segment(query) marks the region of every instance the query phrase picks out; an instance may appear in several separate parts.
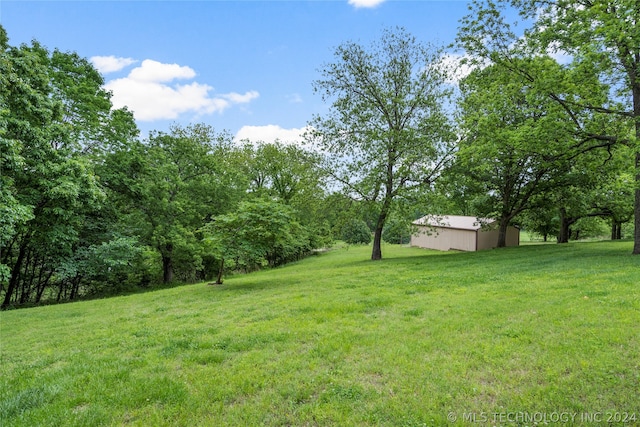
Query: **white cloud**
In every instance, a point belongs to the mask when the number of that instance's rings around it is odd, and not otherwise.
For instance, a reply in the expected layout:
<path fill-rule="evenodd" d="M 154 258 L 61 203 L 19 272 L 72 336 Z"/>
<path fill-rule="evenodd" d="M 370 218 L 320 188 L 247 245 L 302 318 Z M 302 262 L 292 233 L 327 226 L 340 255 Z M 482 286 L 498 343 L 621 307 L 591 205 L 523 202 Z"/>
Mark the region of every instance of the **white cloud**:
<path fill-rule="evenodd" d="M 244 94 L 232 93 L 221 95 L 224 98 L 234 103 L 247 103 L 254 99 L 259 98 L 259 93 L 256 91 L 249 91 Z"/>
<path fill-rule="evenodd" d="M 302 97 L 297 93 L 292 93 L 294 94 L 287 95 L 286 98 L 289 102 L 290 103 L 296 104 L 297 103 L 302 103 L 303 101 Z"/>
<path fill-rule="evenodd" d="M 154 82 L 168 82 L 177 79 L 189 79 L 193 78 L 197 75 L 194 70 L 187 66 L 181 66 L 177 64 L 165 64 L 153 60 L 147 59 L 142 62 L 141 66 L 132 70 L 128 77 L 132 80 Z"/>
<path fill-rule="evenodd" d="M 112 56 L 94 56 L 89 59 L 92 63 L 101 74 L 105 74 L 119 71 L 132 64 L 136 63 L 137 61 L 131 58 L 126 58 Z"/>
<path fill-rule="evenodd" d="M 304 141 L 303 135 L 307 128 L 308 127 L 286 129 L 276 125 L 267 125 L 263 126 L 244 126 L 239 130 L 235 136 L 235 141 L 248 140 L 252 142 L 259 142 L 272 143 L 278 140 L 283 143 L 293 143 L 299 145 L 303 145 Z"/>
<path fill-rule="evenodd" d="M 176 64 L 166 64 L 147 59 L 142 62 L 140 66 L 133 69 L 127 77 L 111 80 L 106 83 L 105 89 L 113 93 L 112 100 L 114 108 L 120 108 L 126 106 L 133 111 L 136 119 L 142 121 L 148 121 L 174 119 L 184 113 L 192 113 L 198 115 L 220 112 L 234 104 L 242 104 L 247 103 L 260 96 L 257 91 L 251 91 L 241 94 L 234 92 L 212 96 L 213 87 L 202 83 L 194 82 L 183 84 L 176 83 L 175 80 L 192 80 L 196 75 L 195 71 L 189 67 Z"/>
<path fill-rule="evenodd" d="M 374 8 L 376 7 L 385 1 L 386 0 L 348 0 L 348 4 L 353 6 L 356 8 Z"/>

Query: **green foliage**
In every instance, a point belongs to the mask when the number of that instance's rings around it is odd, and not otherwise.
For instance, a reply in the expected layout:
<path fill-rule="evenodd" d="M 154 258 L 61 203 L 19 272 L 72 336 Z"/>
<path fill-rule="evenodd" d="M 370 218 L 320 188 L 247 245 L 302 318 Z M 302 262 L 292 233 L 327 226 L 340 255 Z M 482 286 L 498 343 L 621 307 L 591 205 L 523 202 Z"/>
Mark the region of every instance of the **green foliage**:
<path fill-rule="evenodd" d="M 352 244 L 367 244 L 371 243 L 372 238 L 371 231 L 367 224 L 363 220 L 353 219 L 344 224 L 341 231 L 341 239 L 347 243 Z"/>
<path fill-rule="evenodd" d="M 124 203 L 134 208 L 131 220 L 146 244 L 157 249 L 162 259 L 163 267 L 163 282 L 168 283 L 176 280 L 185 281 L 195 281 L 201 271 L 206 276 L 213 272 L 203 272 L 202 256 L 203 246 L 197 231 L 212 216 L 228 211 L 238 200 L 246 187 L 240 171 L 230 166 L 231 138 L 227 133 L 216 133 L 211 127 L 204 125 L 191 125 L 184 128 L 176 125 L 168 133 L 156 132 L 151 134 L 147 144 L 137 144 L 132 147 L 131 154 L 113 157 L 112 176 L 114 188 L 133 186 L 124 190 L 127 197 Z M 117 167 L 124 161 L 124 168 Z"/>
<path fill-rule="evenodd" d="M 236 147 L 227 132 L 217 133 L 207 125 L 172 126 L 168 132 L 152 132 L 146 141 L 140 141 L 132 114 L 128 109 L 111 110 L 110 93 L 103 91 L 104 80 L 88 60 L 74 53 L 50 52 L 36 42 L 29 46 L 11 47 L 2 28 L 2 53 L 0 65 L 0 247 L 0 280 L 3 306 L 71 300 L 90 295 L 116 293 L 134 286 L 147 286 L 162 282 L 190 282 L 213 277 L 221 266 L 222 258 L 211 255 L 200 230 L 210 219 L 232 212 L 242 200 L 259 197 L 261 190 L 250 186 L 255 172 L 266 176 L 264 195 L 276 198 L 287 205 L 286 224 L 277 239 L 272 239 L 267 254 L 248 258 L 247 265 L 277 265 L 300 257 L 315 248 L 327 245 L 327 225 L 320 212 L 324 194 L 316 156 L 292 146 L 268 144 L 253 151 Z"/>
<path fill-rule="evenodd" d="M 524 212 L 525 213 L 518 218 L 523 228 L 528 231 L 538 235 L 546 242 L 551 238 L 558 236 L 560 225 L 558 211 L 557 207 L 553 203 L 537 202 L 538 208 Z"/>
<path fill-rule="evenodd" d="M 267 199 L 257 199 L 241 202 L 235 211 L 216 217 L 202 229 L 205 236 L 206 248 L 207 252 L 223 262 L 230 261 L 236 269 L 250 270 L 264 266 L 275 266 L 300 258 L 315 248 L 312 244 L 319 241 L 309 236 L 313 230 L 308 230 L 297 222 L 292 208 L 279 202 Z M 219 271 L 218 282 L 222 280 L 222 264 Z"/>
<path fill-rule="evenodd" d="M 47 297 L 47 292 L 55 282 L 59 298 L 64 292 L 73 297 L 77 294 L 77 283 L 69 283 L 55 275 L 58 264 L 71 256 L 76 248 L 83 246 L 83 228 L 91 215 L 99 209 L 106 198 L 94 173 L 92 161 L 80 151 L 85 133 L 93 117 L 100 117 L 101 125 L 108 126 L 110 111 L 109 95 L 101 89 L 102 81 L 87 61 L 79 59 L 77 55 L 57 52 L 50 53 L 35 41 L 31 46 L 7 47 L 2 51 L 0 61 L 4 83 L 0 87 L 2 138 L 2 183 L 1 198 L 7 203 L 5 213 L 10 214 L 2 222 L 0 239 L 6 271 L 10 269 L 10 277 L 4 291 L 3 308 L 15 302 L 24 303 Z"/>
<path fill-rule="evenodd" d="M 409 244 L 411 237 L 411 232 L 409 224 L 405 221 L 398 220 L 388 221 L 383 231 L 382 237 L 385 242 L 393 244 Z"/>
<path fill-rule="evenodd" d="M 470 8 L 470 14 L 463 18 L 458 42 L 473 57 L 476 64 L 488 61 L 506 68 L 514 75 L 526 79 L 526 86 L 546 95 L 571 117 L 563 123 L 572 128 L 578 142 L 573 147 L 578 149 L 578 154 L 597 148 L 611 148 L 620 145 L 630 146 L 629 161 L 635 164 L 634 178 L 636 189 L 640 178 L 640 144 L 640 85 L 638 77 L 640 66 L 640 45 L 638 41 L 638 22 L 640 18 L 640 9 L 636 0 L 620 0 L 601 2 L 582 2 L 577 5 L 573 0 L 546 1 L 542 0 L 500 0 L 496 1 L 474 0 Z M 513 58 L 533 58 L 560 52 L 570 64 L 563 67 L 571 78 L 556 79 L 544 69 L 534 73 L 519 66 Z M 640 254 L 640 192 L 636 191 L 634 207 L 635 236 L 633 254 Z M 516 32 L 517 24 L 508 21 L 505 9 L 514 8 L 522 19 L 531 25 L 524 29 L 524 36 Z M 561 236 L 566 228 L 566 224 L 561 224 Z"/>
<path fill-rule="evenodd" d="M 294 145 L 286 145 L 278 141 L 274 143 L 259 143 L 254 146 L 247 141 L 241 150 L 245 160 L 245 172 L 250 180 L 250 190 L 258 197 L 271 196 L 285 204 L 296 207 L 299 211 L 305 208 L 305 204 L 324 194 L 321 188 L 323 174 L 318 166 L 319 160 L 318 155 L 304 150 Z"/>
<path fill-rule="evenodd" d="M 537 208 L 535 204 L 541 195 L 548 193 L 557 187 L 566 188 L 569 184 L 567 179 L 568 171 L 571 167 L 570 159 L 576 155 L 571 148 L 576 143 L 571 118 L 561 104 L 555 102 L 544 92 L 528 86 L 525 78 L 520 79 L 505 67 L 495 65 L 473 72 L 461 82 L 461 129 L 464 136 L 457 153 L 455 171 L 462 176 L 463 187 L 472 195 L 474 215 L 497 218 L 505 228 L 515 217 L 524 211 Z M 565 76 L 559 64 L 549 58 L 513 59 L 514 66 L 536 75 L 542 71 L 560 85 Z M 505 240 L 499 240 L 498 246 L 504 246 Z"/>
<path fill-rule="evenodd" d="M 585 217 L 578 220 L 572 227 L 572 234 L 571 238 L 574 240 L 585 239 L 604 239 L 610 234 L 609 229 L 605 220 L 597 217 Z"/>
<path fill-rule="evenodd" d="M 316 116 L 311 123 L 312 131 L 307 136 L 328 154 L 326 167 L 346 194 L 357 200 L 373 202 L 378 209 L 371 259 L 381 259 L 381 234 L 387 218 L 391 213 L 394 200 L 418 188 L 426 189 L 438 175 L 450 148 L 447 142 L 453 139 L 447 115 L 444 108 L 450 92 L 443 68 L 439 66 L 442 52 L 438 49 L 419 42 L 402 28 L 384 31 L 380 40 L 366 48 L 354 42 L 345 42 L 335 50 L 335 62 L 323 65 L 322 78 L 314 82 L 314 90 L 322 95 L 323 100 L 331 103 L 330 112 L 323 117 Z"/>
<path fill-rule="evenodd" d="M 82 285 L 82 295 L 88 295 L 100 293 L 106 294 L 119 291 L 140 283 L 130 277 L 141 269 L 138 264 L 142 261 L 143 249 L 135 238 L 127 237 L 117 237 L 112 240 L 80 248 L 68 259 L 63 261 L 56 270 L 58 278 L 62 280 L 71 280 L 75 278 L 80 278 Z"/>

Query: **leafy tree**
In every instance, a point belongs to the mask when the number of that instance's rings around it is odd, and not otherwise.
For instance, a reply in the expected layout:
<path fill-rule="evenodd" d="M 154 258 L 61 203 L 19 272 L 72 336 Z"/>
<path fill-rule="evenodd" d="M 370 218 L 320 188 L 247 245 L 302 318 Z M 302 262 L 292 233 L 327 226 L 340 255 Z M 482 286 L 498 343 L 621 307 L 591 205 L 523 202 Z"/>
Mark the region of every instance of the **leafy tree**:
<path fill-rule="evenodd" d="M 407 244 L 410 242 L 411 234 L 411 230 L 409 224 L 404 221 L 396 219 L 388 222 L 383 231 L 383 240 L 388 243 L 397 244 Z"/>
<path fill-rule="evenodd" d="M 1 196 L 8 216 L 0 221 L 2 265 L 1 271 L 6 284 L 2 306 L 39 300 L 51 296 L 52 289 L 57 287 L 59 296 L 68 284 L 58 273 L 59 267 L 73 257 L 73 252 L 85 244 L 82 239 L 86 222 L 99 208 L 104 201 L 104 196 L 94 172 L 91 160 L 82 151 L 84 138 L 101 126 L 108 127 L 116 115 L 124 126 L 126 114 L 112 112 L 108 93 L 101 89 L 103 81 L 87 61 L 72 53 L 50 52 L 35 41 L 30 46 L 10 47 L 2 29 L 0 104 L 0 145 L 2 149 Z M 120 138 L 115 130 L 111 135 Z"/>
<path fill-rule="evenodd" d="M 519 221 L 525 230 L 532 232 L 542 237 L 544 242 L 548 241 L 549 236 L 557 235 L 559 231 L 559 227 L 558 208 L 543 196 L 541 201 L 533 202 L 537 207 L 534 209 L 526 211 L 519 217 Z"/>
<path fill-rule="evenodd" d="M 591 217 L 609 218 L 612 223 L 612 233 L 617 234 L 617 230 L 621 224 L 630 220 L 633 214 L 633 189 L 634 185 L 632 177 L 633 168 L 628 155 L 628 147 L 620 146 L 608 153 L 600 152 L 592 152 L 582 156 L 573 166 L 567 177 L 565 186 L 557 189 L 550 194 L 559 210 L 559 232 L 558 241 L 565 244 L 571 236 L 570 227 L 579 222 L 586 224 L 590 221 L 580 221 L 584 218 Z"/>
<path fill-rule="evenodd" d="M 501 64 L 516 73 L 527 77 L 530 83 L 547 92 L 548 96 L 564 108 L 571 117 L 571 123 L 583 142 L 594 145 L 609 146 L 615 144 L 626 144 L 632 148 L 631 156 L 635 164 L 635 200 L 634 209 L 635 225 L 633 254 L 640 254 L 640 143 L 640 45 L 639 40 L 640 4 L 635 0 L 558 0 L 551 2 L 544 0 L 475 0 L 471 8 L 471 13 L 463 20 L 459 40 L 468 53 Z M 545 74 L 532 75 L 514 65 L 511 60 L 514 51 L 530 55 L 538 55 L 542 53 L 563 53 L 569 58 L 578 78 L 573 80 L 575 87 L 583 86 L 586 81 L 596 79 L 611 90 L 590 94 L 578 98 L 565 96 L 552 79 L 545 78 Z M 523 37 L 516 33 L 503 12 L 508 7 L 514 7 L 524 20 L 532 23 Z M 583 121 L 580 115 L 587 110 L 595 117 L 609 116 L 621 124 L 622 131 L 613 132 L 610 126 L 604 130 L 591 126 L 599 120 Z M 631 138 L 624 125 L 629 129 L 633 129 Z"/>
<path fill-rule="evenodd" d="M 634 193 L 635 187 L 633 158 L 628 153 L 632 150 L 628 147 L 621 147 L 623 148 L 607 158 L 607 173 L 604 179 L 597 180 L 597 185 L 594 191 L 594 198 L 593 207 L 595 211 L 603 212 L 603 217 L 608 217 L 611 224 L 611 240 L 622 239 L 622 225 L 632 220 L 634 213 Z"/>
<path fill-rule="evenodd" d="M 597 239 L 601 239 L 607 235 L 607 226 L 606 222 L 603 218 L 596 216 L 588 216 L 581 218 L 573 225 L 570 238 L 574 240 L 588 239 L 592 238 Z"/>
<path fill-rule="evenodd" d="M 327 195 L 322 200 L 318 208 L 319 216 L 325 221 L 331 236 L 335 239 L 340 237 L 342 227 L 347 221 L 355 216 L 354 211 L 355 210 L 354 205 L 358 203 L 340 192 L 334 192 Z"/>
<path fill-rule="evenodd" d="M 241 202 L 236 210 L 216 217 L 203 228 L 208 251 L 221 260 L 216 283 L 222 284 L 225 265 L 230 260 L 236 267 L 253 268 L 265 264 L 273 266 L 284 260 L 288 260 L 304 251 L 311 250 L 305 230 L 295 221 L 293 208 L 278 202 L 266 199 L 257 199 Z"/>
<path fill-rule="evenodd" d="M 372 241 L 371 231 L 367 225 L 363 220 L 353 219 L 344 224 L 341 234 L 341 239 L 347 243 L 352 244 L 368 244 Z"/>
<path fill-rule="evenodd" d="M 133 283 L 129 277 L 131 273 L 131 268 L 138 258 L 141 258 L 143 250 L 136 239 L 129 237 L 119 237 L 99 244 L 81 247 L 74 251 L 73 256 L 64 260 L 57 269 L 57 276 L 60 281 L 71 283 L 73 285 L 61 291 L 68 292 L 68 296 L 60 293 L 60 299 L 73 298 L 79 295 L 81 283 L 84 294 L 111 293 L 125 288 Z"/>
<path fill-rule="evenodd" d="M 417 196 L 414 204 L 417 206 L 430 206 L 429 210 L 420 209 L 412 215 L 412 219 L 420 218 L 428 214 L 456 215 L 471 216 L 476 214 L 477 199 L 483 195 L 478 195 L 473 182 L 467 175 L 465 170 L 460 169 L 460 163 L 455 161 L 450 163 L 434 185 L 431 191 Z"/>
<path fill-rule="evenodd" d="M 162 260 L 163 282 L 168 283 L 174 280 L 175 261 L 180 261 L 179 266 L 185 278 L 195 279 L 195 272 L 202 268 L 202 243 L 197 231 L 214 216 L 228 211 L 236 204 L 246 187 L 239 172 L 228 166 L 229 153 L 233 150 L 230 136 L 225 133 L 216 134 L 211 127 L 204 125 L 191 125 L 185 128 L 175 125 L 169 133 L 153 132 L 146 144 L 138 144 L 128 171 L 135 175 L 121 178 L 126 182 L 138 181 L 132 192 L 130 202 L 137 206 L 133 218 L 139 214 L 140 224 L 139 232 L 148 244 L 158 250 Z"/>
<path fill-rule="evenodd" d="M 450 149 L 447 142 L 451 140 L 449 121 L 444 109 L 449 93 L 443 68 L 437 65 L 441 63 L 441 50 L 419 43 L 403 29 L 385 30 L 380 41 L 367 48 L 353 42 L 346 42 L 335 50 L 335 62 L 325 65 L 322 70 L 322 78 L 314 82 L 314 90 L 322 95 L 323 100 L 332 102 L 330 111 L 325 117 L 317 116 L 311 122 L 313 130 L 307 136 L 328 153 L 329 168 L 333 177 L 352 198 L 376 203 L 378 211 L 371 259 L 381 259 L 381 236 L 386 221 L 392 210 L 394 200 L 417 188 L 427 188 L 438 175 Z"/>
<path fill-rule="evenodd" d="M 305 193 L 315 193 L 320 192 L 321 176 L 316 164 L 318 163 L 317 156 L 294 145 L 286 145 L 278 141 L 274 143 L 258 143 L 255 147 L 247 142 L 243 148 L 246 158 L 245 168 L 251 182 L 251 190 L 259 196 L 269 195 L 275 197 L 283 203 L 291 205 L 298 198 L 304 197 Z"/>
<path fill-rule="evenodd" d="M 504 68 L 494 65 L 473 72 L 461 82 L 461 127 L 463 136 L 457 156 L 457 172 L 467 176 L 467 186 L 485 197 L 476 200 L 476 213 L 480 216 L 496 216 L 499 220 L 498 247 L 505 247 L 507 228 L 516 216 L 533 207 L 538 195 L 551 190 L 554 186 L 563 185 L 562 180 L 570 155 L 569 147 L 574 139 L 569 126 L 565 125 L 568 119 L 565 110 L 542 93 L 527 87 L 526 83 Z M 555 69 L 558 76 L 562 74 L 558 64 L 549 58 L 540 58 L 533 60 L 523 60 L 521 67 Z"/>
<path fill-rule="evenodd" d="M 306 227 L 311 227 L 317 231 L 313 234 L 325 241 L 329 234 L 323 231 L 326 227 L 326 218 L 323 213 L 323 201 L 325 196 L 324 181 L 325 175 L 319 166 L 321 157 L 316 153 L 309 152 L 295 145 L 288 145 L 278 142 L 272 143 L 245 144 L 241 151 L 244 158 L 243 168 L 250 181 L 251 196 L 262 197 L 270 197 L 292 207 L 296 214 L 297 220 Z"/>

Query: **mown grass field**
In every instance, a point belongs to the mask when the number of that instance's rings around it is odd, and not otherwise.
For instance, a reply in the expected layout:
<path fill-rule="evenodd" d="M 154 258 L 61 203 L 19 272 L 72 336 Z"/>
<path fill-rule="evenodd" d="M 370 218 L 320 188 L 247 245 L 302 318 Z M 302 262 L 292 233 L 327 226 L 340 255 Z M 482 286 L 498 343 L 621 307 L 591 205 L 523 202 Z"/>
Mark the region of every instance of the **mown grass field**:
<path fill-rule="evenodd" d="M 542 413 L 555 424 L 640 424 L 640 257 L 631 255 L 632 242 L 603 242 L 562 245 L 535 245 L 473 253 L 443 253 L 396 246 L 383 247 L 384 261 L 368 262 L 370 248 L 341 248 L 282 268 L 228 279 L 223 286 L 191 285 L 136 295 L 0 313 L 0 426 L 136 425 L 140 426 L 311 425 L 441 426 L 446 425 L 532 425 L 515 417 L 526 413 L 540 421 Z"/>

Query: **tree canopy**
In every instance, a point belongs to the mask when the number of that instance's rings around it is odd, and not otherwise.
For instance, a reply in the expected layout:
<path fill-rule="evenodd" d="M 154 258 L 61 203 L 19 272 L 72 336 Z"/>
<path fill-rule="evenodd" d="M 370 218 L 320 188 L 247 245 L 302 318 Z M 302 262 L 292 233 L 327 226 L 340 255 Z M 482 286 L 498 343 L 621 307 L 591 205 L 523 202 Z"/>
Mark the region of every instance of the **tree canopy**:
<path fill-rule="evenodd" d="M 515 223 L 546 236 L 556 232 L 560 243 L 585 232 L 599 233 L 609 220 L 613 240 L 628 232 L 627 222 L 635 218 L 634 253 L 640 253 L 640 99 L 638 3 L 630 0 L 575 1 L 509 0 L 474 1 L 457 38 L 476 68 L 454 88 L 442 49 L 419 41 L 402 28 L 387 29 L 369 46 L 347 41 L 336 48 L 333 61 L 323 65 L 312 87 L 329 106 L 327 113 L 312 118 L 306 137 L 314 146 L 311 151 L 294 144 L 235 141 L 229 133 L 204 124 L 176 125 L 141 138 L 131 110 L 113 108 L 102 77 L 89 61 L 72 52 L 51 51 L 36 42 L 13 47 L 0 25 L 0 297 L 2 308 L 51 301 L 66 301 L 92 295 L 109 295 L 138 287 L 213 279 L 222 284 L 223 274 L 272 267 L 310 255 L 336 238 L 365 243 L 373 236 L 371 260 L 382 259 L 381 240 L 406 243 L 411 221 L 427 214 L 459 214 L 498 218 L 501 230 Z M 516 32 L 504 11 L 515 8 L 528 26 L 524 32 Z"/>
<path fill-rule="evenodd" d="M 505 0 L 491 1 L 477 0 L 472 3 L 471 12 L 463 21 L 458 39 L 460 44 L 477 62 L 490 61 L 528 79 L 529 84 L 543 90 L 566 111 L 580 141 L 593 147 L 610 147 L 615 144 L 623 144 L 632 148 L 632 157 L 636 167 L 635 177 L 636 183 L 634 213 L 635 219 L 634 254 L 640 254 L 640 127 L 640 24 L 640 4 L 635 0 L 559 0 L 551 2 L 544 0 Z M 575 89 L 597 87 L 594 82 L 606 87 L 606 91 L 582 92 L 580 97 L 568 96 L 563 90 L 567 86 L 558 84 L 543 68 L 533 75 L 512 62 L 513 57 L 531 57 L 548 54 L 565 55 L 576 78 L 570 81 Z M 528 25 L 523 34 L 516 33 L 514 22 L 508 22 L 505 11 L 514 8 Z M 612 128 L 602 124 L 615 121 L 621 125 Z M 585 115 L 592 117 L 587 121 L 582 120 Z"/>
<path fill-rule="evenodd" d="M 105 196 L 86 150 L 97 138 L 103 146 L 115 140 L 125 140 L 135 129 L 131 115 L 125 110 L 111 110 L 110 95 L 100 87 L 104 82 L 88 61 L 73 54 L 56 51 L 52 53 L 36 42 L 18 47 L 10 46 L 3 35 L 0 58 L 0 74 L 3 81 L 0 85 L 0 150 L 2 154 L 0 196 L 4 213 L 0 223 L 0 245 L 3 249 L 0 276 L 7 284 L 2 304 L 4 308 L 14 301 L 24 302 L 40 298 L 51 281 L 57 278 L 58 294 L 77 294 L 77 276 L 55 274 L 59 265 L 68 264 L 73 260 L 76 249 L 86 241 L 87 226 L 92 223 L 91 216 L 105 202 Z M 117 121 L 123 133 L 113 130 L 108 139 L 99 132 Z"/>
<path fill-rule="evenodd" d="M 450 89 L 446 84 L 446 74 L 441 61 L 442 50 L 419 42 L 402 28 L 384 31 L 380 40 L 367 47 L 354 42 L 344 43 L 335 50 L 335 62 L 324 65 L 321 71 L 322 78 L 313 82 L 314 90 L 330 103 L 330 110 L 325 116 L 317 116 L 311 121 L 312 130 L 309 137 L 329 155 L 328 170 L 341 188 L 353 198 L 376 203 L 378 211 L 371 259 L 376 260 L 382 257 L 380 245 L 383 228 L 397 198 L 413 190 L 429 188 L 440 172 L 451 150 L 452 131 L 445 108 Z"/>

